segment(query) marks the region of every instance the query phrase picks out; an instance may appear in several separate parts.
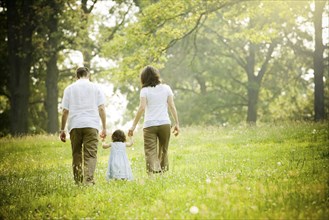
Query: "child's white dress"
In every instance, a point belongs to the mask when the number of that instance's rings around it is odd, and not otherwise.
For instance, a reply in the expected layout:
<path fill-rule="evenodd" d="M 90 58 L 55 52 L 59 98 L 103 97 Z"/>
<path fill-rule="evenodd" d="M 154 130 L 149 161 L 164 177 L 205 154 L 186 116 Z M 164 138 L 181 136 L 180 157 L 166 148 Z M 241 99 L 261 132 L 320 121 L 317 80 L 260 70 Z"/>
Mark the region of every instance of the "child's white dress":
<path fill-rule="evenodd" d="M 108 169 L 106 174 L 106 178 L 107 180 L 114 179 L 120 179 L 133 180 L 133 177 L 131 167 L 127 156 L 126 149 L 126 144 L 122 142 L 113 142 L 112 144 L 111 142 L 111 147 L 109 159 L 108 164 Z"/>

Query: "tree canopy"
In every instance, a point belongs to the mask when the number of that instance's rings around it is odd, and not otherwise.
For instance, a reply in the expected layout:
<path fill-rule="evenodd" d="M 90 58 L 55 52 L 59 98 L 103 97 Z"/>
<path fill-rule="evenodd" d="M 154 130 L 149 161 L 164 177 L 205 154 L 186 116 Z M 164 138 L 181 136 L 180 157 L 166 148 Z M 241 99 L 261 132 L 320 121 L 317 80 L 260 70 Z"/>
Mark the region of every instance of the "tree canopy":
<path fill-rule="evenodd" d="M 101 1 L 94 0 L 68 1 L 39 1 L 33 0 L 21 2 L 9 1 L 0 1 L 1 47 L 0 116 L 1 121 L 0 134 L 23 134 L 33 132 L 44 132 L 55 133 L 58 127 L 59 105 L 64 87 L 74 80 L 74 71 L 78 63 L 67 64 L 67 55 L 72 52 L 79 52 L 83 58 L 82 63 L 92 69 L 94 80 L 110 83 L 127 98 L 128 104 L 126 113 L 123 117 L 128 121 L 137 106 L 140 86 L 138 77 L 141 69 L 148 64 L 159 68 L 164 82 L 170 84 L 174 90 L 177 107 L 183 125 L 201 124 L 222 125 L 244 121 L 253 124 L 259 121 L 298 120 L 313 120 L 320 121 L 328 119 L 329 105 L 328 59 L 329 49 L 329 5 L 327 1 L 284 1 L 196 0 L 133 0 Z M 97 58 L 112 64 L 101 67 L 100 62 L 92 62 Z M 94 9 L 101 5 L 104 14 L 100 15 Z"/>

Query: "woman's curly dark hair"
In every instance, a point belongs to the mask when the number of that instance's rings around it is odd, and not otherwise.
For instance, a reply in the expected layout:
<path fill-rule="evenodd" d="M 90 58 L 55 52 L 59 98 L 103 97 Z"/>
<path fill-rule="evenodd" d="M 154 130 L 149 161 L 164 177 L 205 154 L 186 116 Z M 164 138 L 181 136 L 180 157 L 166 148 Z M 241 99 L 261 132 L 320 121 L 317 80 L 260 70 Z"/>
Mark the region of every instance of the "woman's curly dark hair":
<path fill-rule="evenodd" d="M 146 87 L 150 87 L 148 86 L 154 87 L 162 82 L 160 80 L 160 75 L 159 71 L 155 68 L 151 66 L 147 66 L 142 70 L 141 75 L 141 83 L 143 88 Z"/>
<path fill-rule="evenodd" d="M 117 130 L 113 132 L 112 137 L 111 137 L 113 142 L 126 142 L 126 138 L 125 133 L 121 130 Z"/>

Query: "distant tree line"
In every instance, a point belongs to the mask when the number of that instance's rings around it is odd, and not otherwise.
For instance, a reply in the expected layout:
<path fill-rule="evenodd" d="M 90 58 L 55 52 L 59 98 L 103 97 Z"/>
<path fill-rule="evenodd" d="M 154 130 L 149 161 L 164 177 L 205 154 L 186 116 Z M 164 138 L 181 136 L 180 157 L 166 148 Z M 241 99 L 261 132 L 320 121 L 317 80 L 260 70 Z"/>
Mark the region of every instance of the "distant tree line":
<path fill-rule="evenodd" d="M 103 1 L 91 0 L 72 1 L 62 0 L 37 0 L 17 1 L 0 1 L 1 44 L 0 87 L 0 134 L 4 135 L 9 133 L 15 135 L 44 132 L 49 133 L 56 133 L 58 129 L 59 113 L 58 107 L 63 88 L 74 80 L 74 69 L 68 69 L 64 62 L 68 51 L 80 51 L 83 56 L 83 64 L 95 71 L 94 78 L 108 80 L 122 93 L 127 95 L 129 102 L 126 115 L 127 119 L 137 106 L 138 100 L 139 81 L 136 77 L 143 66 L 151 64 L 160 68 L 163 80 L 173 86 L 180 117 L 183 125 L 219 125 L 244 121 L 252 125 L 259 121 L 304 120 L 324 121 L 328 118 L 329 106 L 329 57 L 329 26 L 325 21 L 329 19 L 329 5 L 327 1 L 273 1 L 203 0 L 187 1 L 165 0 L 116 0 L 108 10 L 108 16 L 102 17 L 93 14 L 94 7 Z M 91 63 L 94 56 L 100 56 L 113 61 L 117 65 L 109 69 L 102 69 Z"/>

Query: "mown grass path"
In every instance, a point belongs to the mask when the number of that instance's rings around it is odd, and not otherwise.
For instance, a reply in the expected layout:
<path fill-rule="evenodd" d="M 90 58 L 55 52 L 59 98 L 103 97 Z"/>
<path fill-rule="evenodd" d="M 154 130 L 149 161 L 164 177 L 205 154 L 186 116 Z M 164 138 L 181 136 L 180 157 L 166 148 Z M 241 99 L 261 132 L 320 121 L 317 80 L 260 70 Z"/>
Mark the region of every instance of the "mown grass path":
<path fill-rule="evenodd" d="M 131 182 L 114 181 L 109 183 L 105 180 L 109 151 L 99 148 L 96 175 L 96 185 L 92 187 L 79 187 L 73 184 L 71 169 L 71 151 L 69 143 L 61 143 L 56 136 L 30 136 L 18 138 L 0 138 L 0 182 L 1 186 L 0 219 L 80 219 L 84 218 L 99 219 L 329 219 L 329 123 L 318 124 L 308 123 L 290 123 L 281 125 L 259 125 L 255 127 L 238 126 L 234 127 L 197 127 L 183 128 L 180 137 L 172 137 L 170 147 L 170 171 L 164 175 L 149 179 L 146 175 L 141 132 L 136 134 L 134 147 L 128 150 L 128 156 L 131 162 L 135 180 Z"/>

